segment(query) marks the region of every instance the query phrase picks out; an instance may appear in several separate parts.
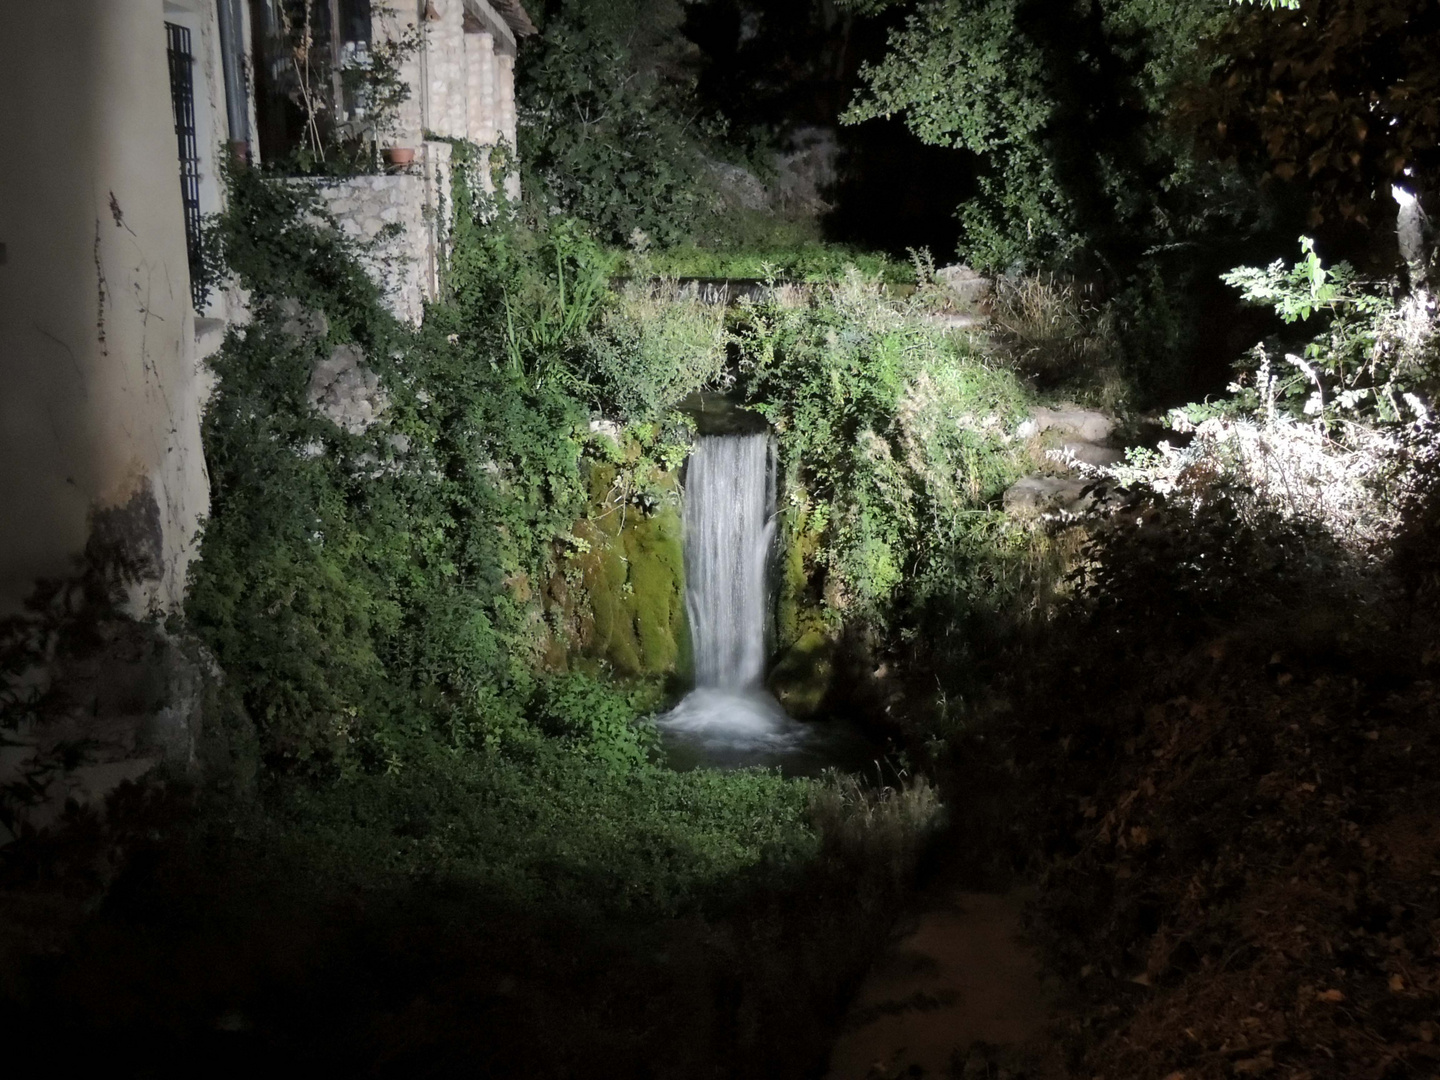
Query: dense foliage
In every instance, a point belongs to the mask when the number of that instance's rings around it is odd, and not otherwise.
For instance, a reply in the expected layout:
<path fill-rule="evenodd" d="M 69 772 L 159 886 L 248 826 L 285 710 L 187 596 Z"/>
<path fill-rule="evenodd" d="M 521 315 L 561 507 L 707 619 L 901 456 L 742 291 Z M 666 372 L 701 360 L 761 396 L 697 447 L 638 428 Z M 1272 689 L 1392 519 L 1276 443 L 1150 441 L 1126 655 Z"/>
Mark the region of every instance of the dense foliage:
<path fill-rule="evenodd" d="M 1440 76 L 1433 59 L 1440 48 L 1440 6 L 1431 0 L 1353 0 L 1326 3 L 1305 0 L 1281 10 L 1242 8 L 1213 47 L 1223 61 L 1210 80 L 1187 93 L 1186 110 L 1203 121 L 1197 126 L 1210 150 L 1258 165 L 1276 182 L 1299 182 L 1312 198 L 1312 226 L 1328 219 L 1386 226 L 1395 213 L 1389 185 L 1397 184 L 1414 194 L 1433 195 L 1440 180 L 1440 106 L 1436 105 Z"/>
<path fill-rule="evenodd" d="M 1052 21 L 1024 2 L 935 0 L 900 30 L 860 112 L 903 110 L 925 135 L 976 152 L 990 178 L 964 218 L 977 262 L 1102 268 L 1124 292 L 1108 306 L 1055 277 L 1010 277 L 989 295 L 990 334 L 969 334 L 923 255 L 902 301 L 879 260 L 823 286 L 775 286 L 729 310 L 669 281 L 614 280 L 705 263 L 704 245 L 655 252 L 650 239 L 688 236 L 704 206 L 694 145 L 661 98 L 677 85 L 676 4 L 552 4 L 553 50 L 536 52 L 534 86 L 550 90 L 540 198 L 520 208 L 484 197 L 475 150 L 459 144 L 445 294 L 416 329 L 389 317 L 360 257 L 302 190 L 240 173 L 211 240 L 250 291 L 254 320 L 226 339 L 204 432 L 214 500 L 186 612 L 256 729 L 267 766 L 260 801 L 195 816 L 162 845 L 134 788 L 111 809 L 149 848 L 116 890 L 83 954 L 0 987 L 21 1018 L 62 1039 L 127 1027 L 196 1041 L 385 1068 L 567 1076 L 602 1059 L 628 1075 L 803 1075 L 817 1071 L 845 994 L 878 949 L 939 808 L 926 782 L 795 781 L 770 772 L 663 768 L 651 714 L 685 679 L 679 474 L 695 425 L 674 407 L 694 391 L 721 388 L 770 422 L 779 454 L 777 669 L 803 679 L 843 652 L 810 703 L 871 710 L 960 800 L 962 870 L 1027 868 L 1041 883 L 1034 930 L 1071 994 L 1070 1064 L 1087 1075 L 1388 1074 L 1432 1063 L 1436 993 L 1434 864 L 1437 450 L 1427 403 L 1437 368 L 1435 317 L 1425 298 L 1319 257 L 1323 242 L 1225 275 L 1236 296 L 1280 320 L 1238 369 L 1229 395 L 1169 415 L 1188 442 L 1132 452 L 1123 466 L 1092 471 L 1098 510 L 1025 522 L 1002 512 L 1001 494 L 1021 472 L 1060 468 L 1021 423 L 1038 387 L 1115 406 L 1129 399 L 1113 367 L 1120 324 L 1148 317 L 1134 299 L 1219 221 L 1245 221 L 1259 200 L 1230 194 L 1164 122 L 1177 79 L 1220 79 L 1244 97 L 1288 76 L 1191 48 L 1223 11 L 1134 1 L 1068 6 Z M 1411 164 L 1401 136 L 1355 162 L 1353 118 L 1322 111 L 1316 205 L 1339 208 Z M 42 618 L 0 647 L 1 706 L 31 722 L 45 699 L 16 691 L 54 627 Z M 752 269 L 835 279 L 839 252 L 790 249 Z M 1390 85 L 1376 111 L 1423 134 L 1428 115 Z M 1307 63 L 1323 98 L 1351 62 L 1339 54 Z M 1398 31 L 1378 0 L 1359 29 L 1389 42 Z M 1309 144 L 1271 139 L 1278 176 Z M 130 986 L 120 1018 L 87 987 Z"/>
<path fill-rule="evenodd" d="M 1233 401 L 1242 408 L 1262 406 L 1271 417 L 1279 409 L 1317 418 L 1324 428 L 1359 418 L 1393 423 L 1405 420 L 1422 393 L 1427 396 L 1439 371 L 1434 328 L 1422 298 L 1398 298 L 1394 282 L 1365 282 L 1347 262 L 1324 266 L 1310 237 L 1300 237 L 1301 261 L 1289 267 L 1280 259 L 1266 267 L 1240 267 L 1223 276 L 1249 303 L 1270 306 L 1287 326 L 1292 326 L 1309 339 L 1282 338 L 1258 345 L 1243 362 Z M 1291 344 L 1299 345 L 1298 352 L 1287 351 Z"/>
<path fill-rule="evenodd" d="M 811 681 L 809 704 L 867 709 L 926 766 L 949 770 L 967 876 L 1009 860 L 1040 879 L 1035 932 L 1073 996 L 1070 1064 L 1091 1075 L 1389 1074 L 1434 1062 L 1436 994 L 1434 866 L 1437 442 L 1427 403 L 1440 364 L 1429 300 L 1320 257 L 1323 241 L 1224 275 L 1236 298 L 1280 320 L 1239 366 L 1228 396 L 1169 414 L 1186 443 L 1132 451 L 1122 466 L 1091 470 L 1093 510 L 1024 522 L 1002 511 L 1002 493 L 1021 473 L 1061 468 L 1022 423 L 1038 389 L 1119 407 L 1131 399 L 1114 362 L 1124 325 L 1147 321 L 1215 234 L 1255 224 L 1262 200 L 1240 169 L 1303 181 L 1323 216 L 1374 217 L 1392 179 L 1427 183 L 1434 103 L 1416 99 L 1435 5 L 1414 5 L 1413 43 L 1388 0 L 1287 4 L 1295 13 L 1143 0 L 1047 5 L 1021 0 L 930 0 L 897 31 L 854 118 L 902 112 L 919 135 L 976 155 L 982 193 L 962 209 L 968 256 L 989 269 L 1047 265 L 1109 276 L 1110 303 L 1055 277 L 1008 277 L 988 296 L 989 334 L 970 333 L 922 254 L 902 300 L 893 263 L 800 244 L 721 257 L 696 239 L 711 205 L 678 2 L 556 0 L 521 79 L 531 200 L 519 207 L 485 196 L 476 149 L 458 143 L 444 294 L 415 329 L 387 315 L 363 259 L 302 189 L 235 174 L 229 208 L 207 238 L 250 292 L 253 321 L 226 338 L 203 434 L 214 497 L 186 613 L 257 732 L 266 768 L 260 801 L 194 816 L 163 849 L 134 788 L 111 808 L 152 847 L 121 882 L 85 955 L 0 987 L 61 1038 L 125 1025 L 285 1054 L 295 1048 L 365 1068 L 566 1076 L 605 1060 L 627 1075 L 803 1075 L 816 1071 L 844 994 L 875 953 L 939 811 L 929 784 L 665 768 L 649 716 L 686 678 L 679 475 L 696 424 L 675 406 L 697 390 L 720 389 L 770 422 L 779 460 L 777 671 Z M 64 654 L 65 593 L 43 592 L 53 610 L 0 632 L 0 707 L 30 725 L 48 704 L 24 682 L 38 654 Z M 728 309 L 652 272 L 806 276 Z M 1218 116 L 1239 164 L 1208 165 L 1187 140 Z M 130 987 L 120 1019 L 84 994 L 109 979 Z"/>
<path fill-rule="evenodd" d="M 1017 377 L 936 315 L 953 302 L 920 258 L 921 288 L 903 301 L 852 268 L 842 285 L 777 291 L 733 310 L 667 283 L 612 285 L 619 260 L 584 223 L 484 196 L 483 158 L 457 144 L 452 249 L 445 268 L 445 295 L 416 330 L 388 316 L 354 249 L 299 189 L 237 173 L 230 210 L 215 228 L 217 242 L 252 294 L 255 321 L 230 337 L 215 363 L 220 385 L 205 427 L 215 501 L 192 586 L 188 615 L 225 668 L 275 773 L 347 778 L 409 771 L 435 747 L 613 774 L 616 784 L 655 775 L 656 736 L 641 717 L 662 703 L 655 678 L 682 678 L 687 665 L 677 476 L 694 427 L 673 407 L 697 388 L 730 387 L 775 425 L 784 472 L 779 645 L 829 649 L 846 634 L 915 633 L 920 621 L 1004 606 L 1030 541 L 1004 524 L 997 497 L 1022 466 L 1013 433 L 1028 397 Z M 369 410 L 358 424 L 320 407 L 337 364 L 351 363 Z"/>
<path fill-rule="evenodd" d="M 1114 308 L 1116 328 L 1125 347 L 1125 379 L 1150 399 L 1171 397 L 1192 367 L 1212 363 L 1214 350 L 1231 348 L 1213 323 L 1228 301 L 1214 287 L 1216 273 L 1236 261 L 1236 252 L 1269 245 L 1277 228 L 1291 235 L 1300 225 L 1285 191 L 1260 191 L 1252 162 L 1221 159 L 1197 148 L 1195 130 L 1214 120 L 1176 107 L 1184 92 L 1204 83 L 1225 58 L 1207 45 L 1234 15 L 1227 0 L 1178 5 L 1159 0 L 1047 3 L 1024 0 L 934 0 L 910 5 L 881 59 L 861 69 L 862 87 L 844 118 L 850 124 L 897 116 L 921 140 L 966 155 L 974 169 L 976 190 L 956 193 L 960 259 L 990 272 L 1046 271 L 1097 283 Z"/>
<path fill-rule="evenodd" d="M 556 0 L 543 6 L 542 35 L 534 45 L 521 51 L 517 80 L 520 156 L 539 191 L 533 196 L 567 214 L 586 219 L 607 241 L 624 243 L 636 233 L 665 246 L 686 239 L 712 208 L 714 194 L 705 165 L 704 129 L 693 98 L 695 49 L 680 32 L 685 8 L 675 0 Z"/>
<path fill-rule="evenodd" d="M 1151 245 L 1178 243 L 1217 219 L 1233 225 L 1247 210 L 1248 195 L 1227 175 L 1189 154 L 1164 121 L 1167 99 L 1177 85 L 1205 73 L 1208 63 L 1198 45 L 1222 21 L 1228 5 L 1221 0 L 1178 6 L 1153 0 L 1052 4 L 1005 0 L 938 0 L 920 5 L 893 34 L 884 60 L 863 70 L 865 89 L 846 116 L 851 123 L 898 114 L 924 142 L 963 149 L 978 157 L 980 194 L 960 207 L 963 254 L 976 265 L 991 269 L 1067 266 L 1126 273 L 1138 253 Z"/>
<path fill-rule="evenodd" d="M 508 364 L 502 346 L 515 321 L 505 319 L 504 294 L 481 333 L 459 316 L 432 318 L 419 332 L 399 324 L 381 308 L 374 288 L 335 229 L 296 220 L 311 209 L 302 191 L 237 174 L 231 207 L 221 226 L 230 263 L 253 292 L 254 322 L 231 336 L 215 362 L 219 385 L 204 427 L 214 503 L 192 585 L 189 613 L 243 693 L 271 755 L 294 762 L 370 764 L 389 759 L 406 733 L 437 732 L 458 747 L 493 740 L 515 725 L 532 692 L 548 635 L 532 594 L 588 500 L 579 465 L 586 432 L 584 405 L 549 377 L 548 340 L 526 339 Z M 373 399 L 378 417 L 367 427 L 341 427 L 314 409 L 313 372 L 338 349 L 352 351 L 379 380 Z M 512 304 L 521 304 L 526 278 L 515 273 Z M 562 234 L 545 251 L 565 245 Z"/>
<path fill-rule="evenodd" d="M 927 317 L 928 294 L 904 303 L 886 300 L 879 287 L 853 271 L 843 284 L 790 298 L 778 294 L 742 307 L 740 368 L 743 392 L 776 430 L 782 457 L 786 566 L 780 634 L 792 642 L 811 630 L 886 624 L 890 614 L 945 596 L 945 606 L 967 604 L 987 589 L 981 539 L 995 531 L 994 502 L 1019 469 L 1011 438 L 1027 399 L 1015 375 L 988 362 L 966 334 L 948 331 Z"/>

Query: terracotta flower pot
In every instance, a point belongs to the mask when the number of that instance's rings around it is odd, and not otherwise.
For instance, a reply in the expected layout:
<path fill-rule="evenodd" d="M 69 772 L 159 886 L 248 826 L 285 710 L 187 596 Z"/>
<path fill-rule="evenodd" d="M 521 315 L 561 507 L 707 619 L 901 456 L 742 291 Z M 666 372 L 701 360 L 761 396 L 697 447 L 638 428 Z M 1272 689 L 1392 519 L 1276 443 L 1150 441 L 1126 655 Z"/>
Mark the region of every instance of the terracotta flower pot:
<path fill-rule="evenodd" d="M 390 147 L 383 150 L 384 159 L 391 165 L 400 167 L 407 166 L 413 163 L 415 155 L 414 148 Z"/>

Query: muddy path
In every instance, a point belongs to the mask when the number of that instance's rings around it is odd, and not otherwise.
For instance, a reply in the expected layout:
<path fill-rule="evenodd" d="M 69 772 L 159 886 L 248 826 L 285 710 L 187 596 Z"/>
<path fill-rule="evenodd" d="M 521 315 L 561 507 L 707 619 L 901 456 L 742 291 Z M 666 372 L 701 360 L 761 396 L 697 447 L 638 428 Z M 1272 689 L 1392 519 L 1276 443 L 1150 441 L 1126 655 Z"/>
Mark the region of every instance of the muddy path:
<path fill-rule="evenodd" d="M 951 885 L 941 887 L 902 931 L 902 935 L 867 975 L 851 1007 L 842 1033 L 831 1053 L 828 1080 L 884 1080 L 901 1077 L 1002 1077 L 1023 1071 L 1026 1076 L 1058 1074 L 1057 1051 L 1046 1030 L 1059 1009 L 1056 982 L 1045 978 L 1037 955 L 1024 936 L 1022 915 L 1027 896 L 1018 889 L 1003 893 L 976 892 Z"/>

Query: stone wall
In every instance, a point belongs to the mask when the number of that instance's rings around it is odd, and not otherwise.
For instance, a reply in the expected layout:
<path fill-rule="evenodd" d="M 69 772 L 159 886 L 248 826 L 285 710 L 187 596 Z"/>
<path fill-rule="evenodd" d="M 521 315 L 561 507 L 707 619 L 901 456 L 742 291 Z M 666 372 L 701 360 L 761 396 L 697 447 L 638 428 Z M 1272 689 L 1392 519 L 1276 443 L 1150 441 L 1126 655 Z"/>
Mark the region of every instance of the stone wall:
<path fill-rule="evenodd" d="M 517 138 L 517 116 L 515 100 L 514 54 L 500 53 L 495 56 L 496 84 L 496 100 L 498 137 L 506 142 L 513 148 Z"/>
<path fill-rule="evenodd" d="M 494 37 L 487 32 L 475 35 L 474 47 L 468 49 L 466 55 L 467 69 L 468 125 L 472 141 L 483 146 L 496 142 L 496 94 Z"/>
<path fill-rule="evenodd" d="M 432 0 L 439 20 L 426 22 L 425 53 L 426 78 L 428 82 L 426 126 L 428 130 L 447 137 L 469 137 L 469 118 L 468 101 L 469 73 L 465 55 L 464 6 L 461 0 Z"/>
<path fill-rule="evenodd" d="M 464 139 L 484 149 L 504 139 L 513 147 L 516 135 L 514 92 L 515 34 L 486 0 L 431 0 L 425 6 L 421 49 L 403 66 L 401 75 L 415 90 L 402 106 L 390 145 L 417 149 L 417 162 L 399 174 L 359 177 L 323 186 L 318 190 L 346 233 L 368 245 L 390 225 L 392 234 L 375 244 L 366 262 L 398 317 L 419 324 L 425 300 L 437 297 L 449 228 L 450 144 L 423 138 L 427 132 L 445 139 Z M 417 24 L 417 16 L 377 7 L 371 31 L 376 40 L 396 39 Z M 517 173 L 506 178 L 506 193 L 513 198 L 520 196 Z M 489 188 L 489 168 L 480 168 L 481 181 Z"/>
<path fill-rule="evenodd" d="M 425 125 L 424 108 L 423 55 L 417 54 L 408 57 L 400 66 L 399 76 L 413 90 L 400 105 L 394 127 L 387 140 L 388 144 L 406 147 L 418 147 L 422 141 Z M 414 4 L 406 4 L 404 15 L 393 4 L 373 4 L 372 9 L 372 39 L 376 42 L 400 40 L 418 23 Z"/>
<path fill-rule="evenodd" d="M 400 171 L 386 174 L 357 176 L 321 185 L 315 189 L 342 230 L 366 248 L 362 261 L 383 292 L 388 305 L 397 317 L 418 325 L 422 318 L 424 301 L 437 298 L 450 223 L 451 145 L 427 140 L 418 152 L 416 163 Z"/>
<path fill-rule="evenodd" d="M 486 0 L 428 0 L 420 50 L 402 69 L 401 75 L 415 90 L 402 106 L 392 143 L 399 146 L 418 147 L 427 131 L 446 138 L 462 138 L 481 146 L 492 145 L 503 136 L 514 146 L 515 124 L 513 63 L 516 47 L 514 32 Z M 397 39 L 416 24 L 416 16 L 377 9 L 371 31 L 376 41 Z"/>

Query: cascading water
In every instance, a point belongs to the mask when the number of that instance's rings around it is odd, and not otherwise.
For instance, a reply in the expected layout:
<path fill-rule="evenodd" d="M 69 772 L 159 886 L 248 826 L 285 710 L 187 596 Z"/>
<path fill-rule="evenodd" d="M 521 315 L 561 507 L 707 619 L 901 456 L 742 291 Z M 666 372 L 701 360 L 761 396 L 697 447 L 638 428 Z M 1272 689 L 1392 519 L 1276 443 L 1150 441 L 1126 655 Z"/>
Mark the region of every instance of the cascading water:
<path fill-rule="evenodd" d="M 665 732 L 699 749 L 712 762 L 758 761 L 799 747 L 806 730 L 790 720 L 763 686 L 767 595 L 767 565 L 774 533 L 775 488 L 769 434 L 701 436 L 690 458 L 685 485 L 686 597 L 697 687 L 658 723 Z"/>
<path fill-rule="evenodd" d="M 763 675 L 767 561 L 774 531 L 774 496 L 767 435 L 701 437 L 690 459 L 687 474 L 685 516 L 687 590 L 686 601 L 692 636 L 697 687 L 740 691 L 758 686 Z"/>

